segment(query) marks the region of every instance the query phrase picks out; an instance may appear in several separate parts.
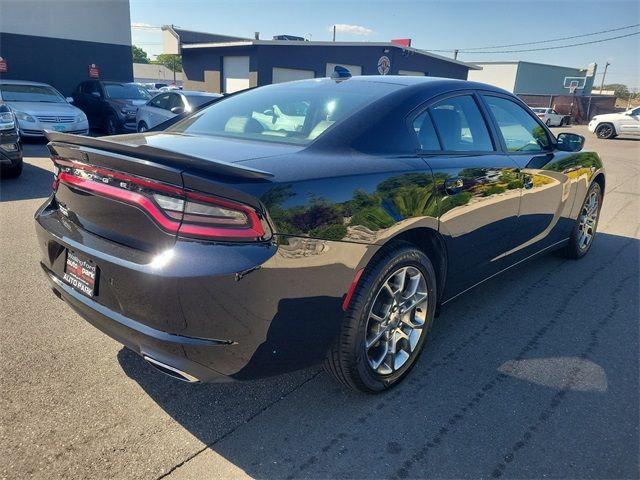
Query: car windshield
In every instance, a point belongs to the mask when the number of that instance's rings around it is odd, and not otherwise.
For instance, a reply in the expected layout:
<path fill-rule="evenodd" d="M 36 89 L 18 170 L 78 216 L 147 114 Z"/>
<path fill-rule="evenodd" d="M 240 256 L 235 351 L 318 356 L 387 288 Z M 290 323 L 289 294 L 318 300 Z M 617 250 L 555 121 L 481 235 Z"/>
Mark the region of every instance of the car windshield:
<path fill-rule="evenodd" d="M 532 108 L 532 111 L 535 113 L 546 113 L 546 109 L 544 108 Z"/>
<path fill-rule="evenodd" d="M 219 136 L 284 143 L 309 144 L 334 124 L 347 117 L 367 104 L 401 87 L 400 85 L 377 82 L 341 82 L 319 80 L 286 83 L 262 87 L 225 98 L 177 123 L 167 130 L 182 133 Z"/>
<path fill-rule="evenodd" d="M 138 100 L 136 99 L 145 100 L 151 98 L 151 96 L 145 88 L 135 84 L 114 84 L 108 83 L 104 85 L 108 97 L 118 99 L 129 99 Z"/>
<path fill-rule="evenodd" d="M 67 103 L 65 98 L 56 90 L 53 87 L 41 85 L 15 84 L 0 84 L 0 98 L 5 101 L 10 102 L 33 102 L 56 103 Z"/>

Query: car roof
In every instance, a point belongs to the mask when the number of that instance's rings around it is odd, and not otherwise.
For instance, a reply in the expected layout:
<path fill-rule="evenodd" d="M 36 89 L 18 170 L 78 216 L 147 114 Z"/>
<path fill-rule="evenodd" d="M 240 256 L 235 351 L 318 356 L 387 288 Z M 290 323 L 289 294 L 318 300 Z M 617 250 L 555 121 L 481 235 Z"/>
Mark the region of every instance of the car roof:
<path fill-rule="evenodd" d="M 0 79 L 0 84 L 15 85 L 23 85 L 40 86 L 44 86 L 51 87 L 51 85 L 44 83 L 31 81 L 13 80 Z"/>
<path fill-rule="evenodd" d="M 178 90 L 179 93 L 190 96 L 204 96 L 217 97 L 222 96 L 222 95 L 218 93 L 208 92 L 196 91 L 192 91 Z M 162 92 L 165 93 L 167 92 Z"/>

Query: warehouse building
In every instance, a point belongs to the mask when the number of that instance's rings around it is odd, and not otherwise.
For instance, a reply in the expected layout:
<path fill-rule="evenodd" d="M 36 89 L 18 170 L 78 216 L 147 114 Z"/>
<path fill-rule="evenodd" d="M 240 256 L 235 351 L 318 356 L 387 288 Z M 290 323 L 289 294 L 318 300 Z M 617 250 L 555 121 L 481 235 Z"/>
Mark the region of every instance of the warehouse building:
<path fill-rule="evenodd" d="M 349 42 L 310 42 L 298 37 L 280 36 L 273 40 L 249 39 L 186 31 L 164 26 L 165 53 L 181 53 L 182 57 L 184 88 L 222 93 L 230 93 L 250 87 L 295 80 L 330 76 L 336 64 L 348 68 L 352 75 L 417 75 L 467 79 L 468 70 L 478 68 L 466 63 L 395 43 Z M 173 39 L 175 47 L 170 46 Z"/>
<path fill-rule="evenodd" d="M 97 2 L 90 0 L 1 0 L 0 8 L 0 78 L 44 82 L 52 85 L 65 95 L 70 95 L 76 85 L 89 78 L 98 78 L 120 81 L 133 81 L 129 0 L 111 0 L 107 2 Z"/>
<path fill-rule="evenodd" d="M 574 93 L 571 89 L 571 84 L 575 85 L 575 94 L 581 96 L 589 96 L 593 87 L 596 65 L 592 64 L 585 68 L 576 68 L 521 61 L 509 61 L 507 62 L 487 62 L 475 64 L 482 69 L 470 71 L 469 80 L 481 82 L 496 86 L 518 95 L 568 95 Z"/>

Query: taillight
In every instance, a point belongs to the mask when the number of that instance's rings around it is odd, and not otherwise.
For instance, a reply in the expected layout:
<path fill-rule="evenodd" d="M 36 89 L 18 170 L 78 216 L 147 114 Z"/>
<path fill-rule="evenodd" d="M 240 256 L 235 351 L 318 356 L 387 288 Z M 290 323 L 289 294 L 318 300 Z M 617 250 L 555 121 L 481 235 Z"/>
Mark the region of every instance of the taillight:
<path fill-rule="evenodd" d="M 54 158 L 54 162 L 60 170 L 55 180 L 70 186 L 132 205 L 146 212 L 162 229 L 184 236 L 206 239 L 237 241 L 258 241 L 268 239 L 270 230 L 266 221 L 256 210 L 247 205 L 165 184 L 152 180 L 96 167 Z"/>

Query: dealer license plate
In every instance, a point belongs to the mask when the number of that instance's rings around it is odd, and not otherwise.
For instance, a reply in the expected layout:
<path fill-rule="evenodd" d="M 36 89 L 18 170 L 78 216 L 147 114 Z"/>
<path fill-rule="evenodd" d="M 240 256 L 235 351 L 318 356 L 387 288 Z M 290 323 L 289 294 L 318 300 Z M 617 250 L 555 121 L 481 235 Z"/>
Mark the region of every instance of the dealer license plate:
<path fill-rule="evenodd" d="M 62 125 L 53 125 L 52 127 L 54 131 L 62 132 L 66 131 L 66 126 Z"/>
<path fill-rule="evenodd" d="M 75 289 L 90 297 L 94 296 L 96 284 L 98 276 L 98 271 L 96 265 L 92 262 L 82 258 L 70 251 L 67 251 L 66 263 L 63 280 Z"/>

